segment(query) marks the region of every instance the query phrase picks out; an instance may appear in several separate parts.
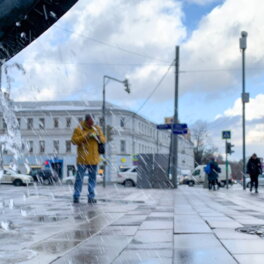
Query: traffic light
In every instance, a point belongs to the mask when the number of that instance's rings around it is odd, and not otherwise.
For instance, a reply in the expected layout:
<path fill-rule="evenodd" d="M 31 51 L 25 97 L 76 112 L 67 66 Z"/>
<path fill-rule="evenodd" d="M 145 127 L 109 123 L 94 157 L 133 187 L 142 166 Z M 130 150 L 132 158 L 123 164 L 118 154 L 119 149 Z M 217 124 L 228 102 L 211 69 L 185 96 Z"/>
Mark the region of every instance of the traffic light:
<path fill-rule="evenodd" d="M 226 142 L 226 153 L 231 155 L 234 151 L 231 149 L 235 146 L 230 143 L 230 142 Z"/>
<path fill-rule="evenodd" d="M 106 129 L 106 133 L 107 141 L 109 142 L 113 140 L 114 130 L 112 126 L 108 125 L 107 125 Z"/>

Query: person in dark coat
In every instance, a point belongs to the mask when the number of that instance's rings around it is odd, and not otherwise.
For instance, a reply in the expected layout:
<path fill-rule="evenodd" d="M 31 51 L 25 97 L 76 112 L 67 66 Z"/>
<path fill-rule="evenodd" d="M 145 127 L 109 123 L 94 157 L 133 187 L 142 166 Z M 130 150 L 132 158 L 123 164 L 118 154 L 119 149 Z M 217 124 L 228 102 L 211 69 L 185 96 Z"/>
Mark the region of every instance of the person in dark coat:
<path fill-rule="evenodd" d="M 216 190 L 216 185 L 218 185 L 218 189 L 219 189 L 218 178 L 218 173 L 222 172 L 221 171 L 221 168 L 219 167 L 217 162 L 216 162 L 214 157 L 212 157 L 209 163 L 211 169 L 211 173 L 208 175 L 209 189 L 210 191 L 213 187 L 213 190 Z"/>
<path fill-rule="evenodd" d="M 252 191 L 253 187 L 254 184 L 255 186 L 255 193 L 258 193 L 258 178 L 259 174 L 262 174 L 262 169 L 260 160 L 255 153 L 254 153 L 249 160 L 247 164 L 247 172 L 250 176 L 251 181 L 250 186 L 250 192 Z"/>

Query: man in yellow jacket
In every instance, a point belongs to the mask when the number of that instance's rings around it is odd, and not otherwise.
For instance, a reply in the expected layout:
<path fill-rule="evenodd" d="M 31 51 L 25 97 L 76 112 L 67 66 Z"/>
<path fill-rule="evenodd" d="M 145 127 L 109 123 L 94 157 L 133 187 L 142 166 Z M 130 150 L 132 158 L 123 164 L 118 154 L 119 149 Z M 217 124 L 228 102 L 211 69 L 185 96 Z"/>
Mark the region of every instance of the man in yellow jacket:
<path fill-rule="evenodd" d="M 95 194 L 94 190 L 96 185 L 97 166 L 100 161 L 100 155 L 98 151 L 98 143 L 105 143 L 106 141 L 101 129 L 99 126 L 95 125 L 92 116 L 89 114 L 85 116 L 85 120 L 74 130 L 71 140 L 74 145 L 77 145 L 77 173 L 75 182 L 74 186 L 73 203 L 79 203 L 79 200 L 82 189 L 84 175 L 87 169 L 89 178 L 88 183 L 88 203 L 96 203 Z"/>

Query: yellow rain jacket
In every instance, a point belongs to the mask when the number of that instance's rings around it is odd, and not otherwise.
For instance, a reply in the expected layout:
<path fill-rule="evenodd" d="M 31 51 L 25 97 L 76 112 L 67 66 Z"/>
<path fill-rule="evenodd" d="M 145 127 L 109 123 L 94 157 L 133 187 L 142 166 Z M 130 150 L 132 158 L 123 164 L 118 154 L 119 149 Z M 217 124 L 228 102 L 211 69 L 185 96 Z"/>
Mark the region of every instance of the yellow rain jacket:
<path fill-rule="evenodd" d="M 97 134 L 97 139 L 99 139 L 101 143 L 105 143 L 106 141 L 105 137 L 100 127 L 96 125 L 89 129 L 84 120 L 74 131 L 72 136 L 71 141 L 74 145 L 77 145 L 77 164 L 86 165 L 97 165 L 100 161 L 100 155 L 98 152 L 98 141 L 91 135 L 95 133 Z"/>

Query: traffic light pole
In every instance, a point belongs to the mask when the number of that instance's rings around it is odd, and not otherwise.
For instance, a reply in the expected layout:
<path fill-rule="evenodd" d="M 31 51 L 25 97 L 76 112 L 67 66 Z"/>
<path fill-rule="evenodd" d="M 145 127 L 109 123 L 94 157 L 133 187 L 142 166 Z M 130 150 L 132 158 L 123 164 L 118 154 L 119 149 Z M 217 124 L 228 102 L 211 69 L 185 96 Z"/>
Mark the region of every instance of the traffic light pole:
<path fill-rule="evenodd" d="M 225 161 L 226 165 L 226 189 L 228 189 L 228 146 L 227 148 L 228 143 L 226 139 L 226 163 Z"/>

